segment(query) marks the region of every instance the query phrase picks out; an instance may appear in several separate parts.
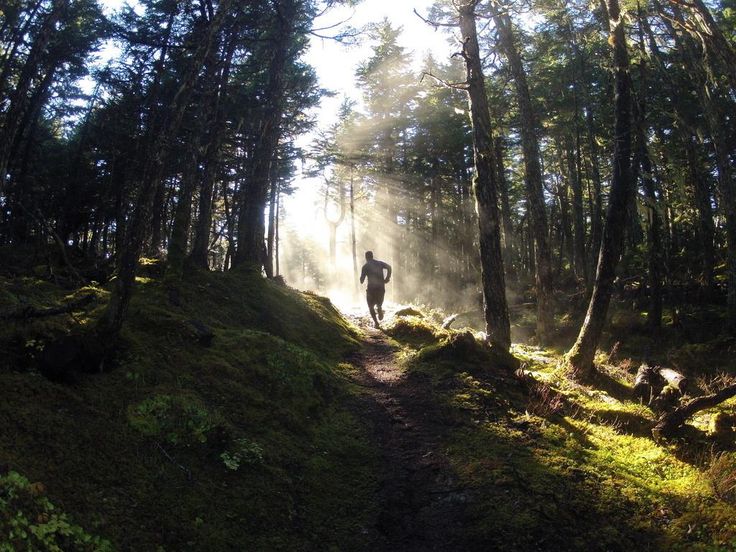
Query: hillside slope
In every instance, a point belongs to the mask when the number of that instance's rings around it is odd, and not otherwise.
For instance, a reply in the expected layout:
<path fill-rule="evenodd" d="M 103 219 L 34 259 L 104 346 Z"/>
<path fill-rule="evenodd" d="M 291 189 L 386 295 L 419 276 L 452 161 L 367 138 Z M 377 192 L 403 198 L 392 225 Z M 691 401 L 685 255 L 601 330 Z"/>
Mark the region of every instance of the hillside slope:
<path fill-rule="evenodd" d="M 104 306 L 106 291 L 96 286 L 69 292 L 37 277 L 3 277 L 0 312 L 9 313 L 67 303 L 87 293 L 99 298 L 93 311 L 13 320 L 3 326 L 0 345 L 4 351 L 0 377 L 0 528 L 17 549 L 52 550 L 55 542 L 65 551 L 105 549 L 104 540 L 115 550 L 274 550 L 361 549 L 361 531 L 375 515 L 376 458 L 360 425 L 345 406 L 346 387 L 339 360 L 357 345 L 356 334 L 326 299 L 285 288 L 246 272 L 192 274 L 175 292 L 164 281 L 155 262 L 144 268 L 124 331 L 122 351 L 99 373 L 85 373 L 44 354 L 44 347 L 69 333 L 82 336 Z M 70 517 L 61 521 L 49 512 L 48 500 Z M 37 371 L 50 363 L 54 367 L 52 382 Z M 63 535 L 69 525 L 78 537 Z"/>

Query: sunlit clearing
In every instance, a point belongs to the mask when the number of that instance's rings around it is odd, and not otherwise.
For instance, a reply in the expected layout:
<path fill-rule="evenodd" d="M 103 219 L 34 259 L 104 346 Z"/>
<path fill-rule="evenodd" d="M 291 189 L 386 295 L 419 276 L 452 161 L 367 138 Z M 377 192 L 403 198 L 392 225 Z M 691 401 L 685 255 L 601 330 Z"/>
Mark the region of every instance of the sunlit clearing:
<path fill-rule="evenodd" d="M 457 313 L 480 314 L 482 302 L 479 290 L 474 224 L 469 206 L 446 201 L 435 189 L 433 200 L 428 184 L 408 175 L 394 174 L 387 176 L 373 173 L 353 176 L 353 212 L 350 208 L 349 183 L 342 179 L 332 184 L 332 191 L 315 185 L 306 186 L 298 193 L 299 201 L 291 201 L 284 210 L 281 231 L 280 272 L 291 286 L 328 296 L 343 312 L 365 314 L 365 284 L 359 284 L 360 271 L 365 261 L 365 251 L 374 251 L 375 258 L 390 264 L 393 269 L 393 277 L 386 287 L 385 305 L 388 313 L 397 304 L 426 304 Z M 457 183 L 447 181 L 440 185 L 450 188 L 448 196 L 456 195 L 453 190 Z M 428 223 L 426 209 L 434 210 Z"/>

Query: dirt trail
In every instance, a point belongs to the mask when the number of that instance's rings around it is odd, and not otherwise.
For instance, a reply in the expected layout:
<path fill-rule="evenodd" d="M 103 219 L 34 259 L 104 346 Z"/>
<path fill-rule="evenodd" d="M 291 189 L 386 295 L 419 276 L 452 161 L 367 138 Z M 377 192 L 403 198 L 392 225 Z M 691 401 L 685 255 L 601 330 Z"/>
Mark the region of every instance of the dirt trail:
<path fill-rule="evenodd" d="M 382 331 L 373 329 L 365 318 L 350 317 L 363 328 L 367 336 L 361 350 L 349 360 L 358 368 L 357 383 L 367 389 L 366 395 L 359 405 L 359 415 L 373 426 L 377 446 L 381 448 L 384 464 L 381 494 L 382 509 L 377 525 L 372 531 L 382 550 L 415 552 L 461 550 L 465 549 L 462 542 L 464 509 L 468 498 L 466 493 L 459 491 L 451 468 L 440 447 L 441 438 L 449 429 L 432 398 L 429 384 L 421 378 L 409 377 L 397 362 L 395 351 Z"/>

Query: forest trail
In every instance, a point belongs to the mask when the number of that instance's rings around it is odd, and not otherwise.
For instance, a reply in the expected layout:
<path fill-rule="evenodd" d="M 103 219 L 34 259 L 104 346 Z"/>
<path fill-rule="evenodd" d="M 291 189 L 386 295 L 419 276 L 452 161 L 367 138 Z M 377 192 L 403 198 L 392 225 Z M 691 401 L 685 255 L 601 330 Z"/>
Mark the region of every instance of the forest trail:
<path fill-rule="evenodd" d="M 368 318 L 349 317 L 364 330 L 366 336 L 360 351 L 349 359 L 358 369 L 354 379 L 366 392 L 358 405 L 360 417 L 368 422 L 373 430 L 374 443 L 381 449 L 383 479 L 380 488 L 380 513 L 376 527 L 369 531 L 383 550 L 399 550 L 411 552 L 462 549 L 463 522 L 467 493 L 458 490 L 453 471 L 440 447 L 444 433 L 449 429 L 433 400 L 429 384 L 422 379 L 408 375 L 397 359 L 397 350 L 382 331 L 374 329 Z"/>

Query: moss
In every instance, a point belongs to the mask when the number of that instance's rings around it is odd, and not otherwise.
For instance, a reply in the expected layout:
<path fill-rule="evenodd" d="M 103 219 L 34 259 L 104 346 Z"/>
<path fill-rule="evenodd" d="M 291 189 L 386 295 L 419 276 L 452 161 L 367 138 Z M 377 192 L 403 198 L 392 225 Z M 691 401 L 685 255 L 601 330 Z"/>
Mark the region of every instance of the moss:
<path fill-rule="evenodd" d="M 392 324 L 385 329 L 385 332 L 400 343 L 408 345 L 414 348 L 420 348 L 427 345 L 437 343 L 442 335 L 432 324 L 426 321 L 423 317 L 405 315 L 395 319 Z"/>
<path fill-rule="evenodd" d="M 25 366 L 5 365 L 0 371 L 3 400 L 0 406 L 0 463 L 46 482 L 50 499 L 61 504 L 82 527 L 109 540 L 116 550 L 236 550 L 293 550 L 322 548 L 325 543 L 337 549 L 368 549 L 362 530 L 372 524 L 376 513 L 377 460 L 367 441 L 366 430 L 347 408 L 350 389 L 339 361 L 357 345 L 357 333 L 326 299 L 279 286 L 246 271 L 221 274 L 194 272 L 174 292 L 153 266 L 134 294 L 114 367 L 94 376 L 81 374 L 73 385 L 56 384 L 39 375 L 28 344 L 91 325 L 104 307 L 106 292 L 97 288 L 99 306 L 74 318 L 63 316 L 5 327 L 0 336 L 4 350 L 14 339 Z M 13 280 L 11 293 L 41 306 L 59 303 L 69 293 L 42 282 Z M 209 328 L 213 336 L 208 347 L 192 337 L 192 319 Z"/>
<path fill-rule="evenodd" d="M 701 467 L 680 458 L 678 449 L 656 444 L 650 435 L 655 416 L 644 406 L 630 401 L 630 374 L 616 365 L 608 365 L 598 388 L 580 386 L 565 379 L 560 368 L 560 357 L 556 352 L 517 345 L 512 351 L 523 362 L 524 370 L 560 397 L 560 409 L 532 409 L 529 402 L 535 386 L 522 391 L 487 351 L 470 346 L 454 350 L 448 342 L 423 347 L 409 362 L 409 370 L 431 375 L 434 397 L 445 404 L 446 415 L 457 426 L 441 445 L 447 453 L 461 488 L 470 490 L 468 533 L 472 542 L 483 542 L 487 548 L 524 550 L 553 549 L 578 550 L 622 550 L 644 547 L 651 550 L 714 550 L 732 547 L 736 508 L 716 499 Z M 697 537 L 686 533 L 687 527 L 698 531 Z M 729 471 L 716 467 L 715 472 L 720 475 Z"/>

